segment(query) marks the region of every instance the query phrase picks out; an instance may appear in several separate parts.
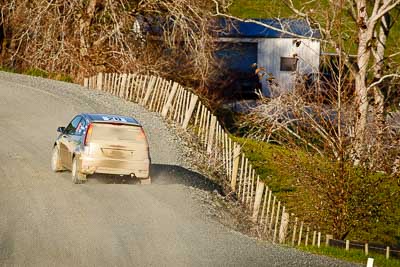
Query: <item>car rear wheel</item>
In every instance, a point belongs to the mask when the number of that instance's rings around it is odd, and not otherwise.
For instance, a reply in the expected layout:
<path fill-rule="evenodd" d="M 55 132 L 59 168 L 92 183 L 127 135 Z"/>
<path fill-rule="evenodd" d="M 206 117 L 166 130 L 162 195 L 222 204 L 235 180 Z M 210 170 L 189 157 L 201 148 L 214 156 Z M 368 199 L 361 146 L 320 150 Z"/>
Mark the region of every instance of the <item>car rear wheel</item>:
<path fill-rule="evenodd" d="M 147 185 L 151 184 L 151 177 L 149 177 L 145 179 L 140 179 L 140 184 L 143 185 Z"/>
<path fill-rule="evenodd" d="M 63 170 L 62 163 L 61 165 L 61 160 L 59 150 L 57 146 L 54 146 L 52 153 L 51 165 L 51 169 L 55 172 L 58 172 Z"/>
<path fill-rule="evenodd" d="M 74 158 L 72 164 L 72 171 L 71 169 L 72 175 L 72 181 L 74 184 L 78 184 L 83 183 L 86 179 L 86 175 L 80 173 L 78 161 L 76 158 Z"/>

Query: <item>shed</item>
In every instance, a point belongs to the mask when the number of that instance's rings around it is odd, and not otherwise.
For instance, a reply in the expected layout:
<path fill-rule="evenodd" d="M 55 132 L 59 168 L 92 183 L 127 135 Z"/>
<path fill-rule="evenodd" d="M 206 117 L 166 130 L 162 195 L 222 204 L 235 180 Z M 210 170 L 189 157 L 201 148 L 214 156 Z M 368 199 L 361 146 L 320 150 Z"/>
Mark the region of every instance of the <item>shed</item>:
<path fill-rule="evenodd" d="M 318 73 L 320 61 L 320 35 L 319 31 L 312 28 L 305 20 L 283 19 L 255 19 L 256 22 L 248 22 L 236 20 L 231 20 L 219 19 L 218 43 L 239 44 L 243 49 L 242 53 L 232 52 L 229 61 L 232 62 L 231 66 L 235 68 L 239 68 L 251 70 L 249 64 L 257 63 L 258 68 L 265 68 L 265 75 L 261 81 L 263 95 L 270 97 L 276 96 L 293 89 L 296 81 L 296 77 Z M 257 22 L 270 26 L 270 28 L 259 24 Z M 230 53 L 226 51 L 225 54 Z"/>

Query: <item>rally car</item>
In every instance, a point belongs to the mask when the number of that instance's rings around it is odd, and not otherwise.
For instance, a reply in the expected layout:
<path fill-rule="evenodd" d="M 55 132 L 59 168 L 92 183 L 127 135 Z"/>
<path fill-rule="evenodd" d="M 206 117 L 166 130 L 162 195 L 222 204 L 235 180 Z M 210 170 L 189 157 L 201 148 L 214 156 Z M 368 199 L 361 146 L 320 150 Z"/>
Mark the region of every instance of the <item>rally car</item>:
<path fill-rule="evenodd" d="M 133 118 L 119 115 L 99 114 L 91 114 L 83 113 L 74 117 L 67 127 L 58 127 L 57 131 L 60 133 L 53 146 L 51 164 L 52 170 L 56 172 L 61 171 L 66 169 L 72 171 L 72 182 L 77 184 L 86 181 L 86 176 L 97 173 L 117 175 L 126 175 L 138 179 L 143 184 L 151 184 L 151 179 L 149 175 L 150 162 L 151 164 L 148 142 L 143 128 L 138 121 Z"/>

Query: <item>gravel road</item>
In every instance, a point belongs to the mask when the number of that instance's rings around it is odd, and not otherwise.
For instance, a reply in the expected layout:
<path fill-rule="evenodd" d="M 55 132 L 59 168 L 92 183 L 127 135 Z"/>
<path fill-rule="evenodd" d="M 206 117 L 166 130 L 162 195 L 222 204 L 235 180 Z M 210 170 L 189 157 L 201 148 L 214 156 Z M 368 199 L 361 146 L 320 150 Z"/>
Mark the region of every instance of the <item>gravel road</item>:
<path fill-rule="evenodd" d="M 180 146 L 180 138 L 155 114 L 147 111 L 139 106 L 100 92 L 84 90 L 76 85 L 13 74 L 0 72 L 0 265 L 5 266 L 355 266 L 349 263 L 309 254 L 252 239 L 224 226 L 207 214 L 206 209 L 197 198 L 192 197 L 192 186 L 202 190 L 213 190 L 212 185 L 206 182 L 204 177 L 190 170 L 185 148 Z M 51 147 L 57 134 L 56 127 L 65 126 L 74 115 L 82 112 L 101 112 L 135 116 L 143 124 L 149 137 L 153 165 L 152 172 L 154 184 L 143 186 L 115 177 L 97 176 L 90 178 L 86 184 L 78 185 L 72 184 L 70 172 L 54 173 L 50 170 Z"/>

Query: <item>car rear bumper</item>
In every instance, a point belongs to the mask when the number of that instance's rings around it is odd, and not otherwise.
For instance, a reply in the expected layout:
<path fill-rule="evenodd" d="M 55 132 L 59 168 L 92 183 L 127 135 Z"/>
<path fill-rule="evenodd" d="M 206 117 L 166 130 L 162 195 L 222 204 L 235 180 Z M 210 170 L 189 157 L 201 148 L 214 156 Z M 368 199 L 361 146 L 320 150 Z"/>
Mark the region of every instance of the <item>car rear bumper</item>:
<path fill-rule="evenodd" d="M 85 174 L 103 173 L 104 174 L 127 175 L 133 175 L 138 178 L 145 178 L 149 177 L 149 173 L 150 161 L 149 159 L 141 161 L 115 160 L 117 159 L 100 159 L 82 156 L 81 159 L 81 166 L 80 171 Z"/>

